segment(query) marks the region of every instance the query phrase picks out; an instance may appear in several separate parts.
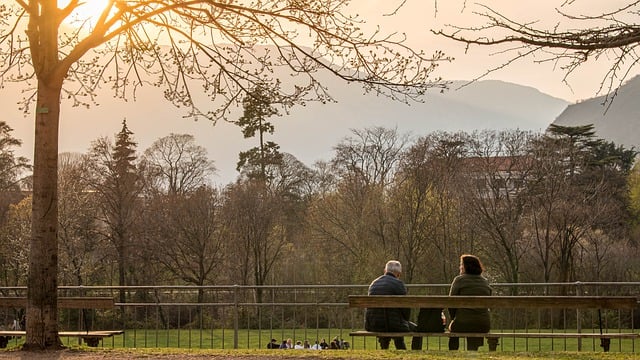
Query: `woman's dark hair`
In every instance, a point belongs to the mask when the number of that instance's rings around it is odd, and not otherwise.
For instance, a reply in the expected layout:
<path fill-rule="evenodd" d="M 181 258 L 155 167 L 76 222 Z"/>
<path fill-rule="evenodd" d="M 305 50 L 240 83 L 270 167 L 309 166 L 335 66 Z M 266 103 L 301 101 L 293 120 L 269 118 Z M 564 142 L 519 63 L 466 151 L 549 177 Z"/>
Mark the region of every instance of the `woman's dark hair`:
<path fill-rule="evenodd" d="M 478 257 L 473 255 L 463 254 L 465 255 L 461 255 L 461 263 L 464 269 L 464 273 L 474 275 L 481 275 L 484 270 L 483 266 Z"/>

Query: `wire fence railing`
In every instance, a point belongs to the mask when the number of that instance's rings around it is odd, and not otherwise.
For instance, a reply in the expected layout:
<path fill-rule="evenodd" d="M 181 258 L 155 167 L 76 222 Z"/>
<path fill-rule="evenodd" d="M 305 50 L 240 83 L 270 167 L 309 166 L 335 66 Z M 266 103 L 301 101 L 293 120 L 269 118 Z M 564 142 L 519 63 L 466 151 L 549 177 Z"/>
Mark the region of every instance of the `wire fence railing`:
<path fill-rule="evenodd" d="M 124 330 L 124 334 L 104 339 L 100 346 L 113 347 L 159 347 L 211 349 L 264 348 L 274 339 L 279 343 L 287 339 L 311 346 L 317 342 L 337 341 L 343 348 L 356 345 L 348 335 L 351 331 L 364 329 L 364 310 L 348 308 L 348 295 L 366 294 L 368 285 L 288 285 L 248 286 L 232 285 L 228 286 L 84 286 L 80 287 L 66 286 L 59 288 L 59 297 L 74 296 L 109 296 L 116 300 L 116 308 L 107 310 L 85 309 L 59 309 L 60 330 Z M 494 309 L 492 313 L 492 329 L 529 332 L 551 331 L 620 332 L 637 332 L 640 311 L 626 310 L 589 311 L 585 310 L 550 310 Z M 495 295 L 560 295 L 640 296 L 640 282 L 576 282 L 572 283 L 492 283 Z M 447 295 L 450 284 L 407 284 L 410 294 Z M 24 308 L 0 308 L 0 321 L 5 327 L 24 316 Z M 0 296 L 26 296 L 26 287 L 0 287 Z M 626 343 L 621 339 L 618 344 L 612 344 L 612 350 L 635 352 L 635 339 Z M 357 339 L 359 348 L 376 347 L 375 339 Z M 572 345 L 565 340 L 562 345 L 540 344 L 542 349 L 567 349 Z M 517 350 L 522 346 L 513 341 L 513 349 Z M 16 344 L 21 340 L 13 339 Z"/>

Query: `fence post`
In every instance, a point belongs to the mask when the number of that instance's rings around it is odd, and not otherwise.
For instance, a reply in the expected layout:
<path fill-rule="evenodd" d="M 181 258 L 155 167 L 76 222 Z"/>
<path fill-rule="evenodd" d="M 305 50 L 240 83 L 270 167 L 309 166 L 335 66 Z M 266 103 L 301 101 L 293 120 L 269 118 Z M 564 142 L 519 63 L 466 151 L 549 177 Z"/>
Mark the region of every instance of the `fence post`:
<path fill-rule="evenodd" d="M 577 332 L 580 333 L 582 332 L 581 325 L 581 316 L 580 309 L 576 309 L 576 322 Z M 581 282 L 577 281 L 576 283 L 575 281 L 576 291 L 576 296 L 581 296 L 582 294 Z M 577 341 L 578 351 L 582 351 L 582 338 L 578 338 Z"/>
<path fill-rule="evenodd" d="M 234 349 L 238 349 L 239 327 L 239 310 L 238 289 L 239 291 L 238 285 L 234 285 Z"/>

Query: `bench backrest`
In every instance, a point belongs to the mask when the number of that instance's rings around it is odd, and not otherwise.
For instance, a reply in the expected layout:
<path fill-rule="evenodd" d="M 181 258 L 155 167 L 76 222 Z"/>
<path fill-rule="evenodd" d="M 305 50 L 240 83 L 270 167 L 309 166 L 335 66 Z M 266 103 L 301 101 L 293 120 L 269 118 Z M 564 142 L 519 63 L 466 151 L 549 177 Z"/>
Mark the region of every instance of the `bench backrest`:
<path fill-rule="evenodd" d="M 115 307 L 115 302 L 113 298 L 109 297 L 58 297 L 58 308 L 75 309 L 111 309 Z M 25 308 L 27 304 L 27 297 L 0 297 L 0 307 L 11 308 Z"/>
<path fill-rule="evenodd" d="M 350 295 L 349 300 L 349 306 L 359 308 L 522 308 L 599 309 L 633 309 L 639 306 L 639 299 L 633 296 L 465 296 L 409 295 L 400 296 L 394 295 Z"/>

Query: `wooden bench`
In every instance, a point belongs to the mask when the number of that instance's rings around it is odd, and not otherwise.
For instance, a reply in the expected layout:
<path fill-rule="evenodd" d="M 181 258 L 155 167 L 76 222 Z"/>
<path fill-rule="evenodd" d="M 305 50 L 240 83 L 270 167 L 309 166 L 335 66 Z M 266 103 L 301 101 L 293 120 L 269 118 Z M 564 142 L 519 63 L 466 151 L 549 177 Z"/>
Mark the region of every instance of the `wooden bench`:
<path fill-rule="evenodd" d="M 110 297 L 58 297 L 58 308 L 69 309 L 111 309 L 115 307 L 114 299 Z M 27 297 L 0 297 L 0 307 L 9 308 L 25 308 L 27 304 Z"/>
<path fill-rule="evenodd" d="M 123 334 L 125 330 L 107 330 L 103 331 L 59 331 L 58 334 L 61 337 L 74 337 L 81 338 L 89 347 L 97 347 L 101 339 L 116 335 Z M 6 348 L 10 339 L 15 338 L 19 338 L 26 335 L 26 331 L 20 330 L 0 330 L 0 338 L 5 338 L 0 340 L 0 348 Z"/>
<path fill-rule="evenodd" d="M 110 297 L 58 297 L 58 308 L 63 309 L 112 309 L 116 306 L 114 299 Z M 83 331 L 59 331 L 59 336 L 64 337 L 76 337 L 81 338 L 89 347 L 97 347 L 101 339 L 125 333 L 123 330 L 101 330 L 93 331 L 85 330 Z M 25 308 L 27 304 L 27 297 L 0 297 L 0 308 Z M 26 336 L 26 331 L 22 330 L 0 330 L 0 348 L 5 348 L 8 344 L 9 340 L 16 337 Z"/>
<path fill-rule="evenodd" d="M 452 296 L 406 295 L 402 296 L 382 295 L 369 296 L 365 295 L 350 295 L 349 300 L 349 307 L 356 308 L 510 308 L 533 309 L 597 309 L 632 310 L 638 307 L 639 302 L 638 298 L 631 296 Z M 578 332 L 569 333 L 565 332 L 500 332 L 478 333 L 463 333 L 385 332 L 355 331 L 350 333 L 350 336 L 402 337 L 406 336 L 417 337 L 485 337 L 490 351 L 496 351 L 499 338 L 574 338 L 578 339 L 593 338 L 601 339 L 601 345 L 605 351 L 609 351 L 610 339 L 640 339 L 640 334 L 634 332 L 624 333 L 596 333 L 582 332 L 578 326 Z"/>

